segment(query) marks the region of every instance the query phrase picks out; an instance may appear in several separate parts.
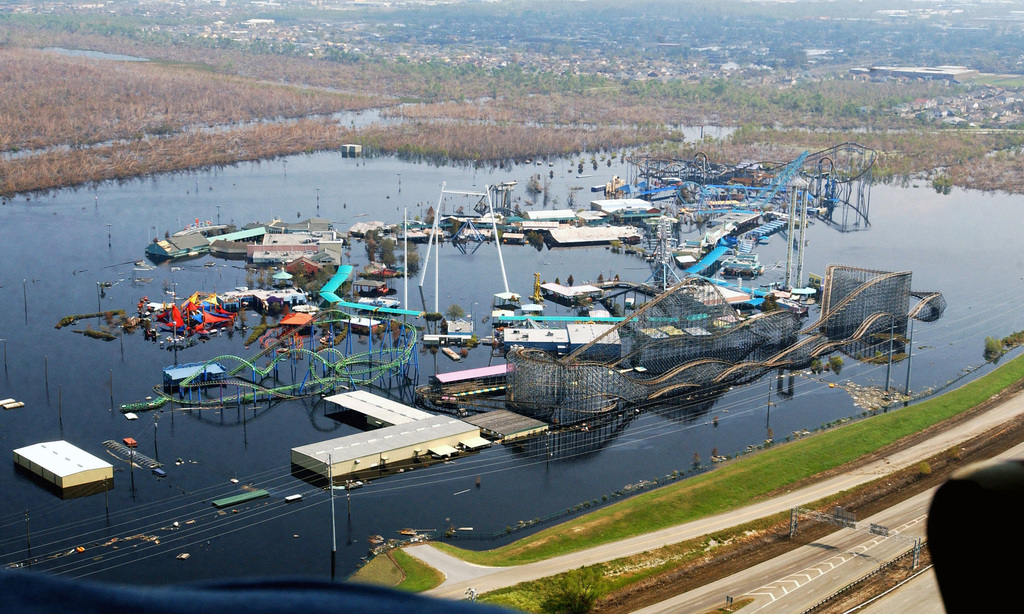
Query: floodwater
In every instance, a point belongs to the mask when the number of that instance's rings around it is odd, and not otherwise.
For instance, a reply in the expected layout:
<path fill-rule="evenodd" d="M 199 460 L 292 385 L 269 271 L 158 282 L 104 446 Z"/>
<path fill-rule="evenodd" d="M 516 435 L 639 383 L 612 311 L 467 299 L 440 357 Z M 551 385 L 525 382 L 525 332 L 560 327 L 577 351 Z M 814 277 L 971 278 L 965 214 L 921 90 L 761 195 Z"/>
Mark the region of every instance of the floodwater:
<path fill-rule="evenodd" d="M 628 172 L 618 159 L 578 178 L 573 160 L 495 170 L 410 163 L 390 158 L 347 159 L 335 154 L 316 154 L 195 173 L 170 175 L 19 198 L 0 206 L 0 337 L 5 363 L 0 378 L 0 398 L 15 397 L 27 406 L 0 414 L 0 550 L 0 565 L 30 563 L 35 570 L 128 583 L 161 583 L 247 576 L 296 575 L 329 578 L 332 537 L 330 496 L 290 474 L 290 448 L 355 431 L 324 415 L 324 405 L 311 400 L 256 407 L 150 412 L 128 422 L 117 407 L 149 396 L 174 356 L 134 333 L 108 343 L 53 327 L 65 315 L 119 308 L 131 312 L 142 295 L 160 301 L 172 289 L 180 296 L 247 284 L 241 263 L 205 258 L 135 271 L 149 240 L 199 219 L 235 223 L 327 217 L 343 231 L 357 221 L 400 221 L 406 207 L 412 220 L 437 203 L 443 181 L 449 189 L 480 190 L 488 183 L 517 180 L 519 198 L 530 175 L 552 173 L 549 208 L 564 208 L 573 185 L 579 202 L 590 200 L 590 186 Z M 861 413 L 842 388 L 828 388 L 829 381 L 883 386 L 887 368 L 846 360 L 840 376 L 796 377 L 793 397 L 779 397 L 767 379 L 730 391 L 708 407 L 669 407 L 626 417 L 615 431 L 579 440 L 544 439 L 530 446 L 496 447 L 457 461 L 380 479 L 335 501 L 339 576 L 353 571 L 368 551 L 368 536 L 398 537 L 401 528 L 473 527 L 472 534 L 489 534 L 596 500 L 632 484 L 688 469 L 696 452 L 706 461 L 714 448 L 728 456 L 764 440 L 769 425 L 778 441 L 792 432 Z M 1020 196 L 958 191 L 943 196 L 926 187 L 874 186 L 869 230 L 843 234 L 820 223 L 809 228 L 805 270 L 822 275 L 828 263 L 914 272 L 914 289 L 943 291 L 950 306 L 937 323 L 914 325 L 913 391 L 942 387 L 982 363 L 983 339 L 1024 329 L 1024 312 L 1019 303 L 1024 260 L 1018 249 Z M 115 487 L 108 493 L 63 501 L 14 466 L 10 449 L 62 438 L 116 465 Z M 551 251 L 509 245 L 503 252 L 510 289 L 529 296 L 536 271 L 546 282 L 573 276 L 577 283 L 603 276 L 643 282 L 651 272 L 642 260 L 600 248 Z M 474 313 L 478 326 L 493 293 L 504 290 L 494 246 L 487 243 L 469 255 L 446 245 L 441 251 L 438 305 L 443 312 L 453 302 Z M 136 438 L 139 453 L 161 460 L 168 475 L 162 479 L 110 457 L 102 441 Z M 227 354 L 246 356 L 240 332 L 181 351 L 177 360 L 190 363 Z M 462 364 L 425 352 L 419 354 L 420 384 L 432 373 L 486 365 L 490 353 L 479 347 Z M 269 490 L 272 496 L 220 513 L 209 502 L 249 487 Z M 786 260 L 784 241 L 777 237 L 757 250 L 768 265 Z M 904 385 L 906 363 L 892 367 L 893 385 Z M 434 280 L 428 276 L 422 288 L 432 309 Z M 467 547 L 491 547 L 501 541 L 458 541 Z M 351 248 L 355 264 L 366 262 L 361 243 Z M 778 268 L 762 277 L 763 284 L 783 278 Z M 418 278 L 408 285 L 418 308 Z M 285 504 L 284 496 L 303 493 L 301 502 Z M 467 196 L 447 206 L 472 206 Z"/>
<path fill-rule="evenodd" d="M 146 62 L 151 61 L 147 58 L 118 54 L 114 54 L 92 50 L 69 49 L 57 47 L 47 47 L 42 50 L 73 57 L 82 57 L 96 60 L 113 61 Z"/>

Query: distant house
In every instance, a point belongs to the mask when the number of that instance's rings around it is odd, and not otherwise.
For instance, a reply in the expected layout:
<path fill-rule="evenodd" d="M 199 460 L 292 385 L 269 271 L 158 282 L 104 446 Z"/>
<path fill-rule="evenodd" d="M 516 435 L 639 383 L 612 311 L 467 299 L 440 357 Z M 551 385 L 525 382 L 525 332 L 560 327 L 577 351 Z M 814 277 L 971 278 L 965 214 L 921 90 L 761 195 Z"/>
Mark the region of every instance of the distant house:
<path fill-rule="evenodd" d="M 303 255 L 287 263 L 284 270 L 293 275 L 310 275 L 314 274 L 322 268 L 322 264 L 312 259 L 311 257 Z"/>

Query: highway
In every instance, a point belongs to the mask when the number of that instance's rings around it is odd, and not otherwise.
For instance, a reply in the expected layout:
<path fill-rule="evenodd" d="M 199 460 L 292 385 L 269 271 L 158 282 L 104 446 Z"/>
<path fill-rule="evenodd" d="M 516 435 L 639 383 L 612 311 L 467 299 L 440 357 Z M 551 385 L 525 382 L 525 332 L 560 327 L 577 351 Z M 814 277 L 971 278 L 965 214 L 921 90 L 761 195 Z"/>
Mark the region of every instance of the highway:
<path fill-rule="evenodd" d="M 724 604 L 727 594 L 737 600 L 753 598 L 753 603 L 743 608 L 744 612 L 780 613 L 801 612 L 829 596 L 837 589 L 867 574 L 882 564 L 906 552 L 913 544 L 901 540 L 873 535 L 864 530 L 842 529 L 822 539 L 755 566 L 722 580 L 637 611 L 641 614 L 662 614 L 686 612 L 702 612 Z M 927 509 L 932 495 L 930 490 L 871 518 L 858 521 L 858 526 L 867 522 L 879 524 L 910 538 L 924 538 Z"/>
<path fill-rule="evenodd" d="M 726 594 L 738 599 L 754 598 L 754 602 L 744 608 L 744 612 L 783 613 L 805 611 L 840 588 L 868 574 L 880 565 L 901 555 L 913 546 L 902 538 L 925 538 L 928 508 L 935 489 L 931 489 L 869 518 L 857 520 L 858 530 L 842 529 L 823 539 L 734 575 L 724 580 L 639 610 L 637 614 L 702 612 L 724 604 Z M 926 571 L 922 576 L 896 589 L 871 604 L 864 612 L 912 612 L 923 614 L 944 612 L 934 573 Z M 881 537 L 859 529 L 869 523 L 884 526 L 900 534 L 901 538 Z M 1024 443 L 997 457 L 1003 459 L 1024 457 Z"/>
<path fill-rule="evenodd" d="M 470 564 L 440 552 L 428 544 L 407 547 L 405 551 L 444 572 L 447 580 L 427 594 L 461 600 L 470 587 L 481 593 L 556 574 L 583 566 L 632 555 L 708 534 L 812 502 L 825 496 L 851 488 L 916 463 L 997 426 L 1024 412 L 1024 396 L 1014 394 L 997 406 L 924 442 L 843 474 L 764 502 L 647 534 L 542 561 L 514 567 L 484 567 Z M 730 577 L 640 611 L 645 613 L 662 612 L 697 612 L 723 605 L 727 594 L 737 599 L 746 594 L 756 600 L 743 611 L 776 612 L 800 611 L 886 561 L 910 548 L 910 543 L 875 536 L 865 532 L 843 529 L 816 544 L 809 545 Z M 857 519 L 889 527 L 911 537 L 924 537 L 930 492 L 915 497 L 870 519 Z M 1009 452 L 1009 456 L 1024 457 L 1024 445 Z"/>

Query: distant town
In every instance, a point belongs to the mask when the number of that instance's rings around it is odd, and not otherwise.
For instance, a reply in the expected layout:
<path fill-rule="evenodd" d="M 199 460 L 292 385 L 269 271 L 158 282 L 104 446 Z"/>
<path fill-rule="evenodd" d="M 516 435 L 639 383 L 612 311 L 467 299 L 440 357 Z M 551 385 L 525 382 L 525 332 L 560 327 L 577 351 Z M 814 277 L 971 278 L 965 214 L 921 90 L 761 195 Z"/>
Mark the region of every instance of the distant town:
<path fill-rule="evenodd" d="M 1003 49 L 1024 31 L 1024 10 L 1014 10 L 1014 3 L 946 6 L 940 3 L 861 3 L 844 11 L 826 11 L 812 3 L 794 3 L 804 8 L 804 17 L 780 3 L 731 3 L 731 9 L 698 13 L 695 19 L 681 19 L 683 3 L 644 3 L 644 12 L 618 11 L 606 2 L 481 2 L 476 0 L 372 2 L 353 0 L 222 2 L 13 2 L 0 7 L 0 14 L 71 15 L 102 19 L 116 32 L 123 17 L 153 42 L 202 41 L 219 48 L 241 47 L 260 53 L 340 59 L 364 58 L 412 64 L 440 63 L 489 70 L 511 68 L 564 75 L 591 75 L 620 80 L 697 82 L 714 78 L 742 79 L 747 84 L 774 84 L 781 88 L 823 78 L 907 81 L 925 80 L 974 85 L 966 91 L 885 106 L 861 106 L 859 111 L 948 124 L 993 127 L 1013 126 L 1024 120 L 1017 79 L 990 79 L 991 74 L 1021 72 L 1024 54 Z"/>

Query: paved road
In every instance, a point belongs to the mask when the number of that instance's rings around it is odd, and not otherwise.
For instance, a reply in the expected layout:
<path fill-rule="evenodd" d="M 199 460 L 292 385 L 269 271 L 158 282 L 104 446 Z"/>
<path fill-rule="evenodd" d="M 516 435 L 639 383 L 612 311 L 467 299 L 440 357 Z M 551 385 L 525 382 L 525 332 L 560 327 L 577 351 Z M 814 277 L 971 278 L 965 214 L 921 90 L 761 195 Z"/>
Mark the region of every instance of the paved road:
<path fill-rule="evenodd" d="M 743 612 L 782 613 L 803 611 L 830 595 L 836 588 L 862 577 L 883 563 L 905 552 L 912 544 L 894 539 L 887 539 L 867 532 L 847 529 L 836 532 L 822 539 L 759 564 L 722 580 L 638 610 L 638 614 L 677 614 L 681 612 L 703 612 L 724 604 L 726 595 L 739 599 L 753 598 L 754 602 L 744 608 Z M 863 519 L 857 524 L 872 523 L 887 526 L 911 539 L 924 536 L 926 515 L 931 493 L 924 493 L 870 518 Z"/>
<path fill-rule="evenodd" d="M 861 614 L 890 614 L 894 612 L 912 612 L 916 614 L 945 614 L 945 609 L 942 604 L 936 577 L 933 568 L 928 570 L 873 602 L 864 609 L 860 610 Z"/>
<path fill-rule="evenodd" d="M 408 553 L 433 565 L 447 576 L 445 582 L 428 593 L 435 596 L 458 599 L 464 598 L 466 590 L 471 587 L 481 593 L 527 581 L 549 576 L 579 567 L 648 551 L 670 544 L 698 537 L 813 502 L 827 495 L 848 489 L 911 465 L 1000 424 L 1024 412 L 1024 396 L 1015 395 L 996 407 L 946 432 L 939 434 L 925 442 L 844 474 L 754 505 L 635 537 L 546 560 L 514 567 L 490 568 L 474 566 L 450 557 L 434 556 L 441 553 L 428 544 L 412 546 L 406 549 Z M 720 595 L 741 593 L 721 592 Z"/>
<path fill-rule="evenodd" d="M 639 610 L 636 614 L 676 614 L 682 612 L 703 612 L 724 604 L 725 595 L 730 595 L 737 599 L 754 598 L 754 602 L 744 608 L 743 612 L 782 613 L 805 611 L 843 586 L 864 576 L 881 564 L 906 552 L 912 545 L 903 540 L 876 536 L 866 532 L 843 529 L 818 542 L 812 543 L 714 583 Z M 933 572 L 886 595 L 864 612 L 911 612 L 924 614 L 945 612 Z M 927 514 L 935 488 L 931 489 L 866 519 L 859 519 L 858 526 L 872 523 L 885 526 L 909 538 L 925 537 Z M 996 458 L 1024 458 L 1024 444 L 1020 444 Z"/>

